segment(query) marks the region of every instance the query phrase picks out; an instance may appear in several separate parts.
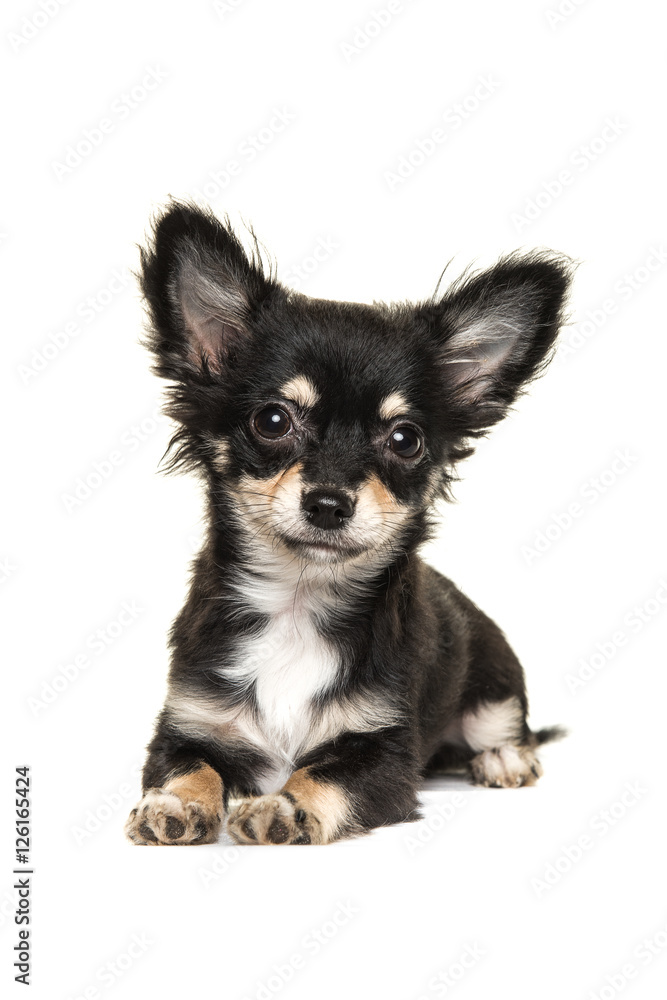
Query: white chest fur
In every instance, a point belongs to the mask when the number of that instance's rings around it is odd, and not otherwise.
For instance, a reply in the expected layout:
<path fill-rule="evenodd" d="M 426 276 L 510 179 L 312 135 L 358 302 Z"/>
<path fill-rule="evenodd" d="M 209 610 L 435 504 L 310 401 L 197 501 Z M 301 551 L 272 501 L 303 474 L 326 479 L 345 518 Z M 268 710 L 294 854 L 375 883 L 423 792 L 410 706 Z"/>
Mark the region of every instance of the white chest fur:
<path fill-rule="evenodd" d="M 229 706 L 210 698 L 172 689 L 166 703 L 174 719 L 183 732 L 222 743 L 244 739 L 259 748 L 272 764 L 265 774 L 256 776 L 262 792 L 277 791 L 292 772 L 299 754 L 328 742 L 344 731 L 367 732 L 397 723 L 395 707 L 380 693 L 359 693 L 332 699 L 325 709 L 313 711 L 313 698 L 335 685 L 341 666 L 336 646 L 322 637 L 316 619 L 340 613 L 340 600 L 354 600 L 353 580 L 335 579 L 329 567 L 314 566 L 303 567 L 286 558 L 275 564 L 268 558 L 258 564 L 267 568 L 261 577 L 250 573 L 235 579 L 240 604 L 266 614 L 266 623 L 260 633 L 238 640 L 232 659 L 218 667 L 220 673 L 255 691 L 257 711 L 251 711 L 247 705 Z"/>
<path fill-rule="evenodd" d="M 336 650 L 320 633 L 316 624 L 316 613 L 322 614 L 330 598 L 329 591 L 323 584 L 324 575 L 320 566 L 307 577 L 294 569 L 281 567 L 282 574 L 263 578 L 245 577 L 238 585 L 246 602 L 268 616 L 268 623 L 258 635 L 242 640 L 236 648 L 233 664 L 223 667 L 224 675 L 254 688 L 259 718 L 252 721 L 246 716 L 242 727 L 247 738 L 272 752 L 288 772 L 292 768 L 294 757 L 310 740 L 313 721 L 312 703 L 315 696 L 330 687 L 338 674 L 340 663 Z"/>
<path fill-rule="evenodd" d="M 311 617 L 302 613 L 299 617 L 285 613 L 273 617 L 260 636 L 244 641 L 237 650 L 235 667 L 225 671 L 226 675 L 249 685 L 254 683 L 256 700 L 264 732 L 288 751 L 296 750 L 302 743 L 310 722 L 310 706 L 315 695 L 329 687 L 338 672 L 338 660 L 330 646 L 319 634 Z"/>

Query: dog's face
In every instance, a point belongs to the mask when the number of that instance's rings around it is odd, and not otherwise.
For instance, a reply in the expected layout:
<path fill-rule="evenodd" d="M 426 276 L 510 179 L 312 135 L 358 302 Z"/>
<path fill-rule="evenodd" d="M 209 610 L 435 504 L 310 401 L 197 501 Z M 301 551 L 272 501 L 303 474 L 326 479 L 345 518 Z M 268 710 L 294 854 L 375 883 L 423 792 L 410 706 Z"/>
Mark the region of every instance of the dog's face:
<path fill-rule="evenodd" d="M 396 317 L 366 306 L 351 306 L 287 296 L 275 302 L 253 331 L 251 352 L 229 387 L 229 422 L 212 435 L 217 453 L 216 474 L 223 476 L 247 523 L 275 538 L 303 557 L 318 561 L 341 561 L 397 547 L 405 533 L 412 534 L 440 486 L 446 440 L 437 410 L 431 410 L 425 381 L 429 366 L 408 326 Z"/>
<path fill-rule="evenodd" d="M 206 470 L 213 500 L 231 510 L 241 532 L 314 562 L 343 562 L 376 556 L 389 562 L 400 549 L 424 536 L 429 506 L 446 489 L 454 463 L 467 452 L 466 443 L 501 418 L 521 387 L 541 367 L 557 332 L 568 275 L 567 264 L 551 255 L 507 258 L 489 271 L 459 283 L 445 298 L 415 306 L 375 306 L 314 300 L 286 289 L 262 270 L 257 255 L 250 259 L 234 235 L 211 215 L 178 205 L 158 221 L 153 245 L 142 254 L 143 289 L 152 312 L 151 346 L 158 359 L 157 371 L 174 383 L 171 413 L 180 423 L 177 458 Z"/>

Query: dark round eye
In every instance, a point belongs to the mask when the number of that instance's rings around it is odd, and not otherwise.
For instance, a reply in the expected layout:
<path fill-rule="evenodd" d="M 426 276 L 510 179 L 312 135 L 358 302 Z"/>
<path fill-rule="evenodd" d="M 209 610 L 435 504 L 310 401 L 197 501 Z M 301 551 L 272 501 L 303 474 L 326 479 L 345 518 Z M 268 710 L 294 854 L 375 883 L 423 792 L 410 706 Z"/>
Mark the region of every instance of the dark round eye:
<path fill-rule="evenodd" d="M 275 439 L 283 437 L 289 432 L 292 426 L 291 420 L 287 412 L 278 406 L 268 406 L 257 413 L 254 419 L 254 427 L 257 433 L 261 436 L 268 439 Z"/>
<path fill-rule="evenodd" d="M 400 457 L 405 458 L 412 458 L 418 455 L 422 449 L 422 440 L 418 433 L 413 429 L 409 427 L 398 427 L 392 433 L 388 442 L 389 446 L 394 453 Z"/>

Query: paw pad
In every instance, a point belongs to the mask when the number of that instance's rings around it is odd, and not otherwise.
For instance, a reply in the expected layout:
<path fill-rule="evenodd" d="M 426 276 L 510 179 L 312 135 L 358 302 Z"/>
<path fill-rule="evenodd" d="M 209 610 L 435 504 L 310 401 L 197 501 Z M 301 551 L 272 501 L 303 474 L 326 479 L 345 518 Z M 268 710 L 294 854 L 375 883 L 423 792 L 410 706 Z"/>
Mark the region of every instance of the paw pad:
<path fill-rule="evenodd" d="M 176 794 L 160 789 L 150 789 L 137 807 L 131 811 L 125 829 L 128 838 L 134 843 L 140 845 L 177 845 L 213 843 L 217 840 L 221 823 L 220 814 L 207 812 L 201 803 L 195 801 L 185 802 Z"/>
<path fill-rule="evenodd" d="M 484 751 L 476 755 L 469 764 L 473 782 L 479 785 L 496 788 L 514 788 L 535 784 L 542 774 L 542 768 L 533 750 L 528 747 L 507 744 L 495 749 Z"/>
<path fill-rule="evenodd" d="M 276 794 L 260 796 L 245 800 L 230 814 L 228 822 L 228 833 L 239 844 L 279 844 L 302 845 L 322 842 L 320 828 L 317 819 L 302 808 L 296 806 L 292 796 Z"/>

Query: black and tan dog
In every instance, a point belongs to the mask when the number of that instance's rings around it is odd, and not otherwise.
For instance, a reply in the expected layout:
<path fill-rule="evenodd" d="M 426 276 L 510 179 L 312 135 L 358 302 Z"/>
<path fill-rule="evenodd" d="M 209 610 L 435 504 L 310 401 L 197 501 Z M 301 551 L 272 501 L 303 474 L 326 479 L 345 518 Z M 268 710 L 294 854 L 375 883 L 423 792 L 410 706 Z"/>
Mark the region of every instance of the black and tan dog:
<path fill-rule="evenodd" d="M 230 836 L 244 844 L 322 844 L 415 817 L 420 781 L 431 770 L 466 764 L 475 783 L 497 787 L 530 785 L 542 774 L 535 749 L 556 732 L 529 730 L 523 670 L 498 627 L 446 579 L 420 560 L 416 550 L 429 534 L 429 513 L 436 498 L 447 495 L 457 461 L 470 453 L 470 442 L 502 418 L 524 384 L 540 371 L 556 338 L 571 272 L 569 261 L 547 252 L 507 256 L 488 271 L 461 279 L 444 295 L 417 305 L 369 305 L 311 299 L 284 287 L 262 267 L 257 245 L 249 256 L 228 226 L 194 207 L 176 203 L 157 221 L 151 243 L 142 255 L 142 286 L 151 314 L 149 345 L 157 360 L 156 372 L 171 382 L 169 413 L 180 425 L 172 444 L 172 465 L 193 468 L 204 478 L 208 500 L 208 537 L 194 565 L 190 595 L 173 628 L 168 697 L 156 725 L 143 775 L 144 797 L 128 819 L 127 834 L 136 844 L 201 844 L 216 841 L 225 815 Z"/>

